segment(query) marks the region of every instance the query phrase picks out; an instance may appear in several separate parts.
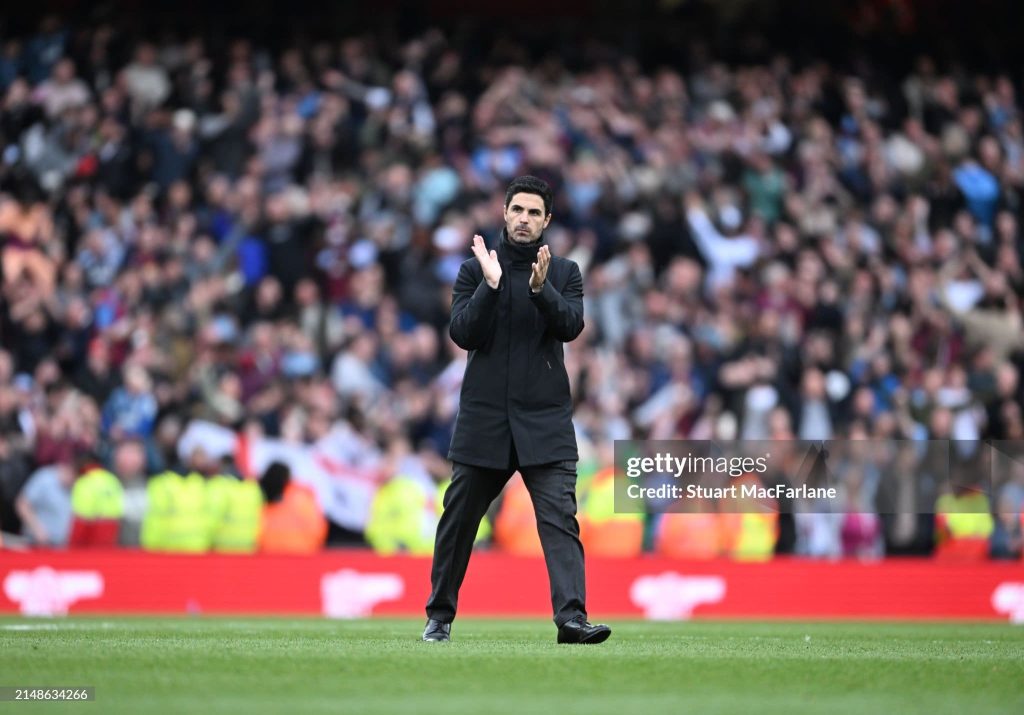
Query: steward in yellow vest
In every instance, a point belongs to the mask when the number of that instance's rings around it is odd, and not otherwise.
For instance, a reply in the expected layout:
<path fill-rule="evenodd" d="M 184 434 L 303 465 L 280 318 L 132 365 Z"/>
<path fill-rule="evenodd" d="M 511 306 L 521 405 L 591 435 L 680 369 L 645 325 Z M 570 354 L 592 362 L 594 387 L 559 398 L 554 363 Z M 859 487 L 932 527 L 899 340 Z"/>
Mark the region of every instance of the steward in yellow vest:
<path fill-rule="evenodd" d="M 188 553 L 201 553 L 209 550 L 211 542 L 207 504 L 207 493 L 206 478 L 195 472 L 185 475 L 169 471 L 151 477 L 147 485 L 147 511 L 143 521 L 141 539 L 143 548 L 154 551 Z"/>
<path fill-rule="evenodd" d="M 263 501 L 263 496 L 257 480 L 242 480 L 229 475 L 215 475 L 206 481 L 207 494 L 206 505 L 210 531 L 210 542 L 213 550 L 218 552 L 239 553 L 255 553 L 259 539 Z"/>
<path fill-rule="evenodd" d="M 73 518 L 68 543 L 72 548 L 83 547 L 113 547 L 117 545 L 120 528 L 120 520 L 124 513 L 124 491 L 120 480 L 112 473 L 95 464 L 89 464 L 72 485 L 71 500 Z"/>
<path fill-rule="evenodd" d="M 616 513 L 614 499 L 614 468 L 609 467 L 599 471 L 581 492 L 580 507 L 580 538 L 588 555 L 619 557 L 637 556 L 643 551 L 644 513 Z"/>
<path fill-rule="evenodd" d="M 112 473 L 95 465 L 80 475 L 74 483 L 71 494 L 72 510 L 75 517 L 87 520 L 120 519 L 124 511 L 124 495 L 120 480 Z"/>
<path fill-rule="evenodd" d="M 995 527 L 995 521 L 992 515 L 990 501 L 984 493 L 964 488 L 959 493 L 946 493 L 938 498 L 936 504 L 936 557 L 945 560 L 975 561 L 986 560 L 989 555 L 989 540 Z"/>
<path fill-rule="evenodd" d="M 367 540 L 378 554 L 389 555 L 401 552 L 417 555 L 430 555 L 433 550 L 437 522 L 443 509 L 443 497 L 451 480 L 439 485 L 435 494 L 429 493 L 421 482 L 401 476 L 396 476 L 380 488 L 374 498 L 365 534 Z M 485 517 L 481 522 L 477 535 L 477 542 L 488 537 L 490 533 L 490 526 Z"/>

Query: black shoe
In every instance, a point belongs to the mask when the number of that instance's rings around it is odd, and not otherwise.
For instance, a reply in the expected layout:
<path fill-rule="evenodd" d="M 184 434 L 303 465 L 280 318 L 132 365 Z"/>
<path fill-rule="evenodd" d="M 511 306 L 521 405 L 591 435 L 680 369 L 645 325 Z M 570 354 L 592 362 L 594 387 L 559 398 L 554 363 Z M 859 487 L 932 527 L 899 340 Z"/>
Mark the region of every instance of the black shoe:
<path fill-rule="evenodd" d="M 450 637 L 451 623 L 446 623 L 433 619 L 428 619 L 423 633 L 422 640 L 430 642 L 445 642 L 450 641 Z"/>
<path fill-rule="evenodd" d="M 577 617 L 563 624 L 558 630 L 557 643 L 562 644 L 596 644 L 604 642 L 611 634 L 611 629 L 605 624 L 591 625 L 582 615 Z"/>

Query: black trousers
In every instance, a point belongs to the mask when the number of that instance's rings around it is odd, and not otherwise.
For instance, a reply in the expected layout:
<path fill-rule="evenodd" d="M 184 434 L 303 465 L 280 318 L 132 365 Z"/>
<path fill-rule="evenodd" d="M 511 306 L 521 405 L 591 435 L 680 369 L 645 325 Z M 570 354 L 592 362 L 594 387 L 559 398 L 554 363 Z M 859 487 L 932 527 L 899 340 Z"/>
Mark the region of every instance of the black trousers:
<path fill-rule="evenodd" d="M 554 621 L 559 626 L 577 616 L 586 616 L 584 557 L 576 514 L 576 461 L 564 461 L 518 469 L 532 499 L 549 578 Z M 426 606 L 427 617 L 449 623 L 455 618 L 459 591 L 465 575 L 480 521 L 516 469 L 499 470 L 454 463 L 453 479 L 444 497 L 444 510 L 437 528 L 431 576 L 432 591 Z"/>

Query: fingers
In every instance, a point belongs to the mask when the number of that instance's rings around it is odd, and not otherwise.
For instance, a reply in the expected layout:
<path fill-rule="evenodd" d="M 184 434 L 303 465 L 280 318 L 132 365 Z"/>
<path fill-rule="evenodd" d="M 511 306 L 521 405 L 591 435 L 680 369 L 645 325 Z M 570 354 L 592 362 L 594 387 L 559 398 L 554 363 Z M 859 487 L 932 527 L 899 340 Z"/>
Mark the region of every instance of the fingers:
<path fill-rule="evenodd" d="M 533 292 L 537 292 L 544 283 L 544 277 L 542 273 L 542 270 L 538 263 L 533 263 L 531 267 L 531 276 L 529 282 L 530 290 Z"/>
<path fill-rule="evenodd" d="M 537 262 L 533 265 L 534 269 L 534 273 L 542 282 L 546 277 L 546 273 L 547 273 L 550 261 L 550 250 L 548 246 L 544 245 L 539 249 L 538 253 Z"/>
<path fill-rule="evenodd" d="M 487 260 L 488 254 L 484 240 L 480 235 L 475 235 L 473 238 L 472 251 L 475 256 L 481 264 Z M 490 254 L 492 258 L 496 255 L 492 250 Z"/>
<path fill-rule="evenodd" d="M 542 286 L 545 281 L 550 261 L 550 251 L 549 247 L 545 245 L 538 250 L 537 261 L 531 265 L 532 272 L 530 282 L 531 289 L 537 290 Z"/>
<path fill-rule="evenodd" d="M 473 239 L 472 248 L 473 253 L 479 258 L 480 256 L 480 251 L 484 251 L 485 255 L 486 253 L 485 245 L 483 239 L 480 235 L 474 235 Z"/>

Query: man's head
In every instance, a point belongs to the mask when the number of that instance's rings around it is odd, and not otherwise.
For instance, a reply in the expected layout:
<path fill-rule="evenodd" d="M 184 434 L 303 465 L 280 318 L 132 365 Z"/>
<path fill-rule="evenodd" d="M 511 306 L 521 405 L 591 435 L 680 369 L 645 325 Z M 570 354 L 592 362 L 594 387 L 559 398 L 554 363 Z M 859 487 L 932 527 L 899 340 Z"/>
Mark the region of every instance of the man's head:
<path fill-rule="evenodd" d="M 542 233 L 551 220 L 552 191 L 547 183 L 533 176 L 521 176 L 513 180 L 508 187 L 506 192 L 504 218 L 509 239 L 517 243 L 531 243 L 540 239 Z"/>
<path fill-rule="evenodd" d="M 289 467 L 285 464 L 281 462 L 275 461 L 269 465 L 262 476 L 259 481 L 262 492 L 263 491 L 265 499 L 268 503 L 275 503 L 281 501 L 285 490 L 291 479 L 291 475 Z"/>
<path fill-rule="evenodd" d="M 113 465 L 115 474 L 124 482 L 134 482 L 143 478 L 146 464 L 146 457 L 144 445 L 136 440 L 129 440 L 119 444 L 115 449 Z"/>

